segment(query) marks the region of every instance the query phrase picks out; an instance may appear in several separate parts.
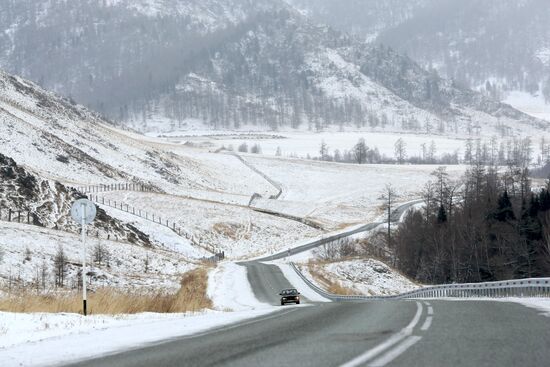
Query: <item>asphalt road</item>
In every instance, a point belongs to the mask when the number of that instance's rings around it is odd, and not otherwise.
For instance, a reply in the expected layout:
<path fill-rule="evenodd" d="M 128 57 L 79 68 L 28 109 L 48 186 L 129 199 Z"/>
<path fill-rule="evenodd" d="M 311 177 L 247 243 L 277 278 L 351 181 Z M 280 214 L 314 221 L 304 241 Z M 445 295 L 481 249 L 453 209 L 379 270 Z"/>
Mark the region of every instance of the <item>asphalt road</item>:
<path fill-rule="evenodd" d="M 374 229 L 382 223 L 369 223 L 349 231 L 344 232 L 336 235 L 331 235 L 321 239 L 291 249 L 290 255 L 293 255 L 313 249 L 327 243 L 359 233 L 369 231 Z M 417 204 L 422 202 L 422 200 L 415 201 L 400 205 L 396 209 L 392 211 L 390 218 L 392 222 L 398 222 L 403 214 L 412 207 Z M 281 251 L 281 252 L 263 257 L 256 261 L 271 261 L 285 258 L 289 255 L 288 251 Z"/>
<path fill-rule="evenodd" d="M 81 367 L 131 367 L 224 366 L 326 366 L 345 367 L 368 366 L 503 366 L 550 366 L 550 319 L 536 311 L 514 303 L 483 301 L 405 301 L 375 301 L 359 303 L 333 303 L 315 304 L 304 298 L 301 306 L 279 306 L 280 310 L 269 315 L 190 336 L 168 340 L 145 347 L 70 365 Z M 278 294 L 281 289 L 292 287 L 277 266 L 253 262 L 241 264 L 247 267 L 248 277 L 255 295 L 260 301 L 274 305 L 280 304 Z"/>
<path fill-rule="evenodd" d="M 380 301 L 360 303 L 331 303 L 281 307 L 280 311 L 266 316 L 192 336 L 174 339 L 146 347 L 75 364 L 80 367 L 108 366 L 112 367 L 147 366 L 169 367 L 180 366 L 273 366 L 289 365 L 306 366 L 339 366 L 344 367 L 369 366 L 547 366 L 550 359 L 550 318 L 541 315 L 536 311 L 517 304 L 485 301 Z M 250 280 L 256 295 L 261 301 L 278 304 L 277 291 L 290 285 L 276 266 L 247 262 Z"/>

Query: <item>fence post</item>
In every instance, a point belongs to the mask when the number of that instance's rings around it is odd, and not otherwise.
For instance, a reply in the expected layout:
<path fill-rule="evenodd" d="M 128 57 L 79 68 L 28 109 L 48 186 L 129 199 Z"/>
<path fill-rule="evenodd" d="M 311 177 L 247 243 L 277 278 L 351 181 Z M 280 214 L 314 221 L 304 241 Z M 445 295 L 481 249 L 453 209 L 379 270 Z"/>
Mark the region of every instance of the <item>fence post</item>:
<path fill-rule="evenodd" d="M 30 211 L 28 211 L 27 216 L 27 224 L 30 224 Z"/>

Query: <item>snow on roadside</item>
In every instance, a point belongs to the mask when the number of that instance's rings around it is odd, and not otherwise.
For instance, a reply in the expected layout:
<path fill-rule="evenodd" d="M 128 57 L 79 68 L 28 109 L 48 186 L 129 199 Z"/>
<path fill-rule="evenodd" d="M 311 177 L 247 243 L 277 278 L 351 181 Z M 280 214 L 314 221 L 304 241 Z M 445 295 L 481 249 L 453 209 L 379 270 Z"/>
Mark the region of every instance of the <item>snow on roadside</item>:
<path fill-rule="evenodd" d="M 158 314 L 146 313 L 134 315 L 110 316 L 101 315 L 84 317 L 76 314 L 28 314 L 0 313 L 0 359 L 2 367 L 21 366 L 48 366 L 63 363 L 68 363 L 144 346 L 151 343 L 194 334 L 266 314 L 274 310 L 264 309 L 228 313 L 215 311 L 208 311 L 200 313 L 172 314 Z"/>
<path fill-rule="evenodd" d="M 511 298 L 507 300 L 509 301 L 519 303 L 527 307 L 535 309 L 542 312 L 540 314 L 547 317 L 550 317 L 550 299 L 546 298 Z"/>
<path fill-rule="evenodd" d="M 306 298 L 313 302 L 329 302 L 331 301 L 323 297 L 307 285 L 290 265 L 280 261 L 276 261 L 272 262 L 266 262 L 266 264 L 272 264 L 278 266 L 287 280 Z"/>
<path fill-rule="evenodd" d="M 213 302 L 215 309 L 222 310 L 242 311 L 260 309 L 268 309 L 275 310 L 274 306 L 260 302 L 255 297 L 247 277 L 247 272 L 245 267 L 232 263 L 228 262 L 219 264 L 218 267 L 211 271 L 209 275 L 207 295 Z"/>
<path fill-rule="evenodd" d="M 369 296 L 392 295 L 403 293 L 419 288 L 420 287 L 382 262 L 372 259 L 354 259 L 352 260 L 339 261 L 328 263 L 319 263 L 314 265 L 316 270 L 332 281 L 339 283 L 342 287 L 356 291 L 357 293 Z M 303 273 L 308 279 L 322 288 L 324 287 L 309 273 L 307 265 L 303 264 L 298 266 Z"/>
<path fill-rule="evenodd" d="M 476 301 L 499 302 L 517 303 L 532 309 L 539 311 L 539 314 L 546 317 L 550 317 L 550 299 L 546 298 L 528 297 L 513 297 L 495 298 L 477 297 L 472 298 L 445 298 L 441 300 L 448 301 L 457 301 L 461 302 Z"/>

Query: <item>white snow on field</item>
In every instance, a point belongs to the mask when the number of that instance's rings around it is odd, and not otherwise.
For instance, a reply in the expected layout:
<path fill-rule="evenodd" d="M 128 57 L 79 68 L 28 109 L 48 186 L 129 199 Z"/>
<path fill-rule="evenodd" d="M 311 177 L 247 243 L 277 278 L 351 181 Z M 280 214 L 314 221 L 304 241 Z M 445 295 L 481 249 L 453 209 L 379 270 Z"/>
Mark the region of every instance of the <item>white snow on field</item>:
<path fill-rule="evenodd" d="M 515 108 L 523 112 L 538 118 L 550 121 L 550 104 L 546 102 L 543 95 L 539 93 L 538 95 L 534 96 L 528 92 L 516 91 L 511 91 L 503 102 L 511 105 Z M 535 135 L 540 137 L 540 134 Z"/>
<path fill-rule="evenodd" d="M 343 287 L 354 291 L 355 293 L 369 296 L 392 295 L 403 293 L 419 288 L 419 286 L 394 270 L 382 262 L 372 259 L 354 259 L 352 260 L 337 261 L 328 263 L 316 263 L 313 265 L 315 269 L 328 279 L 339 284 Z M 299 268 L 308 279 L 322 288 L 326 288 L 326 284 L 322 284 L 309 272 L 307 264 L 298 264 Z"/>
<path fill-rule="evenodd" d="M 213 270 L 209 273 L 208 288 L 208 296 L 213 302 L 215 309 L 224 311 L 228 310 L 237 311 L 260 309 L 273 309 L 273 306 L 258 301 L 255 297 L 247 277 L 246 267 L 227 262 L 220 264 Z"/>
<path fill-rule="evenodd" d="M 436 156 L 445 153 L 451 154 L 459 150 L 459 157 L 464 152 L 465 139 L 453 138 L 442 136 L 432 135 L 380 132 L 351 131 L 345 132 L 331 131 L 319 132 L 298 131 L 294 132 L 279 132 L 277 137 L 267 138 L 259 134 L 236 134 L 225 137 L 224 136 L 195 138 L 189 138 L 190 141 L 209 142 L 218 147 L 227 147 L 231 145 L 235 148 L 245 142 L 250 146 L 256 144 L 260 145 L 263 154 L 274 156 L 280 146 L 282 157 L 293 156 L 305 158 L 308 154 L 312 157 L 318 157 L 322 140 L 327 144 L 331 156 L 337 148 L 342 154 L 345 150 L 350 151 L 360 138 L 364 138 L 368 147 L 372 149 L 377 148 L 383 154 L 389 157 L 394 157 L 395 142 L 400 138 L 405 142 L 408 156 L 421 156 L 423 143 L 428 148 L 433 140 L 437 148 Z"/>
<path fill-rule="evenodd" d="M 446 301 L 463 302 L 475 301 L 498 302 L 506 302 L 517 303 L 533 309 L 537 310 L 541 316 L 550 317 L 550 299 L 546 298 L 528 297 L 513 297 L 495 298 L 477 297 L 472 298 L 443 298 L 442 300 Z"/>
<path fill-rule="evenodd" d="M 124 222 L 132 225 L 147 235 L 160 246 L 164 248 L 181 254 L 188 258 L 200 259 L 200 258 L 212 256 L 212 254 L 201 248 L 193 245 L 190 241 L 185 238 L 180 236 L 170 229 L 164 226 L 128 213 L 105 205 L 101 205 L 107 214 Z"/>
<path fill-rule="evenodd" d="M 400 196 L 399 200 L 404 202 L 418 198 L 420 191 L 427 182 L 434 179 L 431 174 L 438 166 L 386 165 L 362 165 L 329 163 L 304 160 L 267 157 L 261 157 L 249 155 L 245 159 L 283 186 L 283 193 L 277 203 L 273 203 L 278 211 L 284 211 L 285 202 L 290 202 L 289 210 L 299 207 L 296 203 L 303 203 L 301 214 L 308 218 L 324 224 L 326 229 L 336 229 L 352 224 L 370 222 L 381 214 L 379 209 L 383 202 L 379 198 L 386 184 L 392 184 Z M 460 177 L 465 172 L 466 166 L 448 166 L 447 171 L 452 179 Z M 258 201 L 264 207 L 270 203 Z"/>
<path fill-rule="evenodd" d="M 210 311 L 192 314 L 158 314 L 148 313 L 133 315 L 111 316 L 99 315 L 86 317 L 75 314 L 21 314 L 0 312 L 0 359 L 2 367 L 23 366 L 46 366 L 69 363 L 88 358 L 96 358 L 106 354 L 142 347 L 159 341 L 206 332 L 211 329 L 261 316 L 274 311 L 273 309 L 253 310 L 255 311 L 227 312 Z"/>
<path fill-rule="evenodd" d="M 149 249 L 139 246 L 114 241 L 100 240 L 88 236 L 88 258 L 89 270 L 94 274 L 90 280 L 90 288 L 107 287 L 122 288 L 126 290 L 137 289 L 159 289 L 176 292 L 180 287 L 180 281 L 182 274 L 196 267 L 180 254 L 160 249 Z M 61 245 L 69 261 L 66 285 L 70 288 L 78 283 L 78 272 L 81 268 L 82 248 L 80 237 L 74 234 L 33 226 L 15 223 L 0 222 L 0 250 L 3 254 L 3 258 L 0 262 L 0 286 L 6 290 L 9 277 L 17 285 L 28 286 L 36 280 L 37 275 L 45 265 L 47 273 L 46 283 L 48 288 L 53 287 L 53 279 L 54 257 Z M 110 254 L 110 259 L 108 264 L 104 261 L 102 265 L 91 263 L 93 250 L 99 242 Z M 30 260 L 26 260 L 28 248 L 30 252 Z M 145 274 L 145 264 L 148 260 L 148 270 Z"/>
<path fill-rule="evenodd" d="M 234 205 L 225 205 L 173 196 L 136 192 L 109 192 L 101 195 L 107 199 L 121 201 L 137 208 L 142 208 L 168 219 L 175 220 L 177 224 L 193 235 L 195 239 L 203 246 L 225 251 L 226 257 L 234 259 L 260 255 L 280 250 L 292 243 L 321 235 L 321 231 L 295 221 L 254 211 L 248 208 Z"/>

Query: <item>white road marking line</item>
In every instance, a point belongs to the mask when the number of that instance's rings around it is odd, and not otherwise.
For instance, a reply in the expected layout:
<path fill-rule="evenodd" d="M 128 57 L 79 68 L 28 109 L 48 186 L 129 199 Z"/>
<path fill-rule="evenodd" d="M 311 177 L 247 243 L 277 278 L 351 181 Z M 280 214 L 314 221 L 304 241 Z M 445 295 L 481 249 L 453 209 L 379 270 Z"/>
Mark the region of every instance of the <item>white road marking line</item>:
<path fill-rule="evenodd" d="M 421 328 L 422 331 L 425 331 L 429 329 L 432 323 L 433 316 L 428 316 L 427 317 L 424 323 Z"/>
<path fill-rule="evenodd" d="M 408 349 L 418 342 L 423 337 L 417 336 L 410 336 L 403 341 L 403 342 L 393 349 L 389 351 L 381 357 L 369 364 L 369 366 L 374 367 L 382 367 L 391 362 L 402 354 Z"/>
<path fill-rule="evenodd" d="M 428 315 L 433 315 L 434 313 L 433 307 L 431 306 L 429 306 L 428 309 Z"/>
<path fill-rule="evenodd" d="M 421 302 L 416 302 L 417 307 L 417 311 L 414 317 L 408 325 L 403 329 L 397 333 L 393 335 L 382 343 L 351 360 L 341 365 L 340 367 L 354 367 L 359 366 L 364 364 L 381 353 L 385 350 L 400 342 L 402 340 L 411 335 L 414 328 L 418 323 L 422 315 L 423 308 Z"/>

